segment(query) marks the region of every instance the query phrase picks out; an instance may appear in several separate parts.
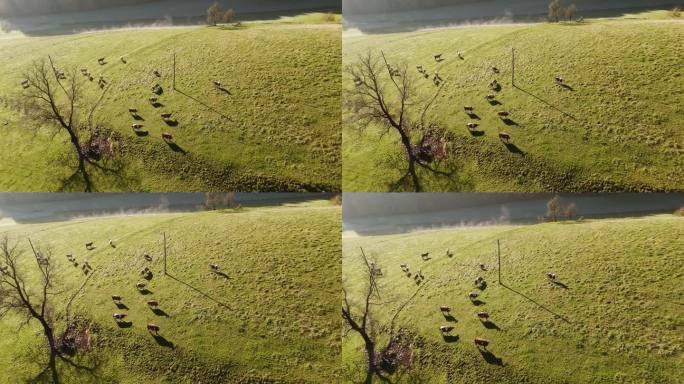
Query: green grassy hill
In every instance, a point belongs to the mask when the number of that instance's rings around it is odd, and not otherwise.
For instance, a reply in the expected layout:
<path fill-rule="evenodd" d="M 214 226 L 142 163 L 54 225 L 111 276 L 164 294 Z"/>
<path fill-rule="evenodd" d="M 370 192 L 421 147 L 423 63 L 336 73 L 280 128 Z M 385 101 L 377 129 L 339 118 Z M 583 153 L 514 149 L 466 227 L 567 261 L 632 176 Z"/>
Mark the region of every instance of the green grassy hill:
<path fill-rule="evenodd" d="M 417 288 L 414 280 L 403 273 L 399 264 L 407 263 L 412 272 L 422 271 L 425 286 L 399 316 L 397 326 L 406 329 L 413 351 L 413 371 L 395 375 L 392 382 L 472 383 L 677 383 L 684 374 L 684 289 L 681 284 L 684 268 L 682 257 L 684 222 L 681 217 L 662 215 L 642 218 L 610 219 L 530 225 L 448 229 L 406 234 L 348 238 L 343 239 L 343 277 L 357 299 L 365 284 L 359 247 L 377 262 L 385 275 L 378 280 L 382 305 L 376 306 L 374 316 L 382 346 L 386 343 L 386 327 L 392 314 Z M 363 348 L 355 335 L 343 339 L 343 359 L 347 382 L 357 382 L 365 366 Z M 480 297 L 481 305 L 473 305 L 467 296 L 474 288 L 473 282 L 480 275 L 488 284 Z M 448 342 L 441 337 L 438 326 L 451 324 L 458 339 Z M 472 341 L 476 336 L 490 340 L 489 353 L 479 353 Z M 498 284 L 496 256 L 496 239 L 501 241 L 501 270 L 503 286 Z M 455 322 L 449 322 L 439 311 L 439 305 L 452 306 Z M 492 324 L 487 327 L 476 317 L 477 311 L 488 311 Z M 553 270 L 565 288 L 550 282 L 545 275 Z M 431 260 L 423 262 L 419 255 L 430 251 Z M 455 253 L 451 259 L 445 255 L 447 248 Z M 479 262 L 487 265 L 487 271 L 480 271 Z"/>
<path fill-rule="evenodd" d="M 21 91 L 22 74 L 33 61 L 51 55 L 61 68 L 87 68 L 96 78 L 92 83 L 83 78 L 87 99 L 92 103 L 101 95 L 96 80 L 101 73 L 109 84 L 93 121 L 115 132 L 115 147 L 125 165 L 120 173 L 108 174 L 92 169 L 98 191 L 195 191 L 199 190 L 266 191 L 340 190 L 340 101 L 339 68 L 341 53 L 339 16 L 310 14 L 274 22 L 255 22 L 234 26 L 136 29 L 42 37 L 24 37 L 14 33 L 0 36 L 0 66 L 4 72 L 0 85 L 0 189 L 15 191 L 53 191 L 62 189 L 62 180 L 72 174 L 75 161 L 65 133 L 54 134 L 53 130 L 37 122 L 12 107 Z M 136 122 L 127 111 L 131 107 L 139 108 L 148 136 L 137 136 L 130 126 Z M 157 109 L 150 104 L 151 87 L 158 83 L 165 89 Z M 168 127 L 158 115 L 171 111 L 179 123 Z M 168 146 L 161 138 L 162 131 L 172 133 L 178 147 Z M 177 55 L 176 91 L 172 89 L 173 52 Z M 229 93 L 218 91 L 212 86 L 212 80 L 220 80 Z M 96 60 L 106 56 L 108 64 L 100 66 Z M 154 75 L 153 70 L 161 71 L 161 79 Z M 128 64 L 120 62 L 122 55 Z"/>
<path fill-rule="evenodd" d="M 86 219 L 55 223 L 15 225 L 0 228 L 0 232 L 20 241 L 21 250 L 30 250 L 26 238 L 52 248 L 57 265 L 59 294 L 54 297 L 58 331 L 64 331 L 66 302 L 87 279 L 79 267 L 70 264 L 64 256 L 72 251 L 80 264 L 86 258 L 95 270 L 72 305 L 72 316 L 80 316 L 81 328 L 88 329 L 90 341 L 76 356 L 77 363 L 96 370 L 77 370 L 64 364 L 59 365 L 63 383 L 159 383 L 163 382 L 202 383 L 234 382 L 293 383 L 335 382 L 339 373 L 340 340 L 337 299 L 339 294 L 341 209 L 325 201 L 288 206 L 183 214 L 167 214 Z M 0 366 L 13 368 L 0 370 L 0 383 L 21 383 L 36 375 L 46 364 L 45 342 L 36 323 L 17 331 L 17 318 L 0 319 Z M 139 271 L 148 264 L 155 275 L 147 285 L 152 294 L 141 295 L 134 286 L 140 279 Z M 167 232 L 169 248 L 168 265 L 169 277 L 162 274 L 162 232 Z M 132 328 L 119 328 L 112 318 L 113 312 L 128 312 Z M 162 338 L 158 342 L 145 330 L 148 321 L 160 325 Z M 163 313 L 155 314 L 145 304 L 150 299 L 158 299 Z M 119 293 L 128 309 L 117 309 L 110 296 Z M 218 263 L 227 278 L 210 272 L 209 263 Z M 96 250 L 87 252 L 82 244 L 95 240 Z M 146 251 L 154 258 L 150 264 L 142 257 Z M 114 240 L 115 250 L 108 245 L 109 239 Z M 31 256 L 27 255 L 26 263 L 35 263 Z"/>
<path fill-rule="evenodd" d="M 343 62 L 352 63 L 362 52 L 383 50 L 392 65 L 406 64 L 415 81 L 417 98 L 427 98 L 437 90 L 431 80 L 420 78 L 415 66 L 422 65 L 432 74 L 436 71 L 445 79 L 445 86 L 426 118 L 453 134 L 450 147 L 454 150 L 456 176 L 445 178 L 422 174 L 424 190 L 523 191 L 607 191 L 684 190 L 684 184 L 679 176 L 684 169 L 684 132 L 682 128 L 684 68 L 680 52 L 684 47 L 684 21 L 671 18 L 667 12 L 654 12 L 641 15 L 628 15 L 623 18 L 593 20 L 576 23 L 513 25 L 488 25 L 426 30 L 408 33 L 374 34 L 345 33 Z M 343 127 L 343 181 L 345 191 L 384 191 L 403 174 L 389 159 L 401 157 L 397 134 L 392 133 L 381 138 L 373 127 L 360 134 L 352 125 Z M 471 135 L 465 124 L 472 121 L 463 110 L 465 105 L 473 106 L 479 118 L 481 135 Z M 502 105 L 490 105 L 484 97 L 491 92 L 488 85 L 495 78 L 503 85 L 496 98 Z M 513 146 L 507 148 L 497 137 L 502 130 L 511 134 Z M 511 86 L 511 47 L 516 51 L 515 87 Z M 503 110 L 510 112 L 512 123 L 508 126 L 496 114 Z M 560 87 L 553 82 L 556 75 L 562 76 L 569 88 Z M 432 56 L 443 52 L 445 61 L 436 63 Z M 344 87 L 354 87 L 353 82 L 347 74 Z M 463 61 L 456 56 L 459 51 L 463 53 Z"/>

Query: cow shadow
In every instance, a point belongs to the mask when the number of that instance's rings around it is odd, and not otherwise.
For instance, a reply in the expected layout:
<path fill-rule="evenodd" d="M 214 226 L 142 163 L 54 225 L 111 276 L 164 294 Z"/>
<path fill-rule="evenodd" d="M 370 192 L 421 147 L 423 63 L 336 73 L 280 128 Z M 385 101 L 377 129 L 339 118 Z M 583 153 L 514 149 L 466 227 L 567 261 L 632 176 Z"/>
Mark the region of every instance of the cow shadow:
<path fill-rule="evenodd" d="M 491 106 L 494 106 L 503 105 L 500 101 L 496 100 L 491 100 L 489 101 L 488 101 Z"/>
<path fill-rule="evenodd" d="M 525 154 L 521 149 L 514 144 L 512 143 L 504 143 L 504 144 L 508 150 L 512 153 L 518 154 L 524 156 Z"/>
<path fill-rule="evenodd" d="M 453 316 L 448 314 L 444 314 L 445 321 L 450 322 L 458 322 L 456 318 Z"/>
<path fill-rule="evenodd" d="M 469 131 L 471 135 L 471 136 L 476 137 L 481 137 L 485 135 L 485 133 L 484 131 L 470 130 Z"/>
<path fill-rule="evenodd" d="M 480 306 L 485 304 L 487 303 L 483 301 L 478 299 L 474 299 L 476 300 L 471 300 L 471 303 L 476 306 Z"/>
<path fill-rule="evenodd" d="M 576 90 L 574 88 L 569 85 L 565 84 L 561 84 L 561 87 L 568 90 L 572 91 Z"/>
<path fill-rule="evenodd" d="M 218 90 L 228 95 L 232 95 L 232 93 L 228 89 L 223 87 L 219 87 Z"/>
<path fill-rule="evenodd" d="M 501 329 L 494 323 L 488 320 L 487 321 L 483 321 L 481 322 L 484 327 L 488 329 L 492 329 L 500 331 Z"/>
<path fill-rule="evenodd" d="M 488 286 L 486 282 L 483 282 L 477 286 L 478 289 L 482 291 L 484 291 L 487 287 Z"/>
<path fill-rule="evenodd" d="M 491 86 L 490 89 L 496 92 L 500 92 L 502 88 L 501 85 L 497 83 L 496 86 Z"/>
<path fill-rule="evenodd" d="M 165 122 L 168 126 L 175 127 L 179 125 L 179 122 L 176 120 L 165 120 Z"/>
<path fill-rule="evenodd" d="M 503 361 L 502 359 L 495 356 L 492 352 L 478 348 L 478 350 L 486 362 L 493 365 L 503 366 Z"/>
<path fill-rule="evenodd" d="M 470 112 L 468 113 L 467 113 L 470 119 L 477 120 L 481 120 L 481 119 L 477 114 Z"/>
<path fill-rule="evenodd" d="M 146 281 L 151 281 L 153 279 L 154 275 L 152 272 L 150 272 L 144 276 L 144 279 L 148 280 Z"/>
<path fill-rule="evenodd" d="M 133 324 L 131 321 L 118 321 L 116 322 L 118 327 L 124 329 L 131 328 Z"/>
<path fill-rule="evenodd" d="M 135 119 L 133 120 L 140 121 L 145 121 L 145 119 L 141 116 L 137 114 L 131 116 Z"/>
<path fill-rule="evenodd" d="M 163 106 L 165 105 L 159 102 L 155 102 L 151 104 L 151 105 L 155 108 L 165 107 Z"/>
<path fill-rule="evenodd" d="M 146 288 L 144 289 L 139 290 L 140 294 L 145 295 L 149 295 L 153 294 L 153 292 Z"/>
<path fill-rule="evenodd" d="M 158 316 L 169 317 L 168 313 L 167 313 L 163 310 L 159 308 L 156 308 L 152 309 L 152 311 L 154 314 Z"/>
<path fill-rule="evenodd" d="M 226 279 L 229 280 L 230 278 L 227 274 L 221 271 L 218 271 L 214 272 L 216 275 Z"/>
<path fill-rule="evenodd" d="M 179 153 L 186 154 L 187 152 L 181 147 L 177 144 L 173 142 L 169 141 L 166 141 L 166 142 L 170 149 L 174 151 Z"/>
<path fill-rule="evenodd" d="M 174 343 L 168 340 L 164 337 L 160 335 L 153 335 L 154 338 L 158 345 L 169 348 L 174 349 L 175 349 L 175 347 Z"/>
<path fill-rule="evenodd" d="M 135 131 L 136 135 L 140 137 L 144 137 L 149 136 L 149 132 L 147 131 Z"/>
<path fill-rule="evenodd" d="M 569 289 L 569 287 L 565 284 L 561 282 L 556 281 L 552 281 L 552 283 L 564 289 Z"/>
<path fill-rule="evenodd" d="M 120 309 L 128 310 L 129 308 L 129 307 L 122 303 L 116 303 L 117 308 Z"/>
<path fill-rule="evenodd" d="M 517 126 L 520 125 L 516 123 L 516 122 L 509 118 L 505 118 L 501 120 L 508 126 Z"/>
<path fill-rule="evenodd" d="M 442 335 L 443 338 L 446 343 L 451 343 L 458 342 L 460 339 L 461 338 L 457 335 Z"/>

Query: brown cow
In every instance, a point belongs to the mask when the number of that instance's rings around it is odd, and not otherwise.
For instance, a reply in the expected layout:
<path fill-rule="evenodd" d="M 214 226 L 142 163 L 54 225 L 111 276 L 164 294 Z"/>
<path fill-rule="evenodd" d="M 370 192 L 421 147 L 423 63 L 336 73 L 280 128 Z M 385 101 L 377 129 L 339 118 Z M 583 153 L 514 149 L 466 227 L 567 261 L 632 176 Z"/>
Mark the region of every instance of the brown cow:
<path fill-rule="evenodd" d="M 509 112 L 505 111 L 501 111 L 497 113 L 500 118 L 505 118 L 509 116 L 510 114 Z"/>
<path fill-rule="evenodd" d="M 123 313 L 115 313 L 114 312 L 113 317 L 116 321 L 124 319 L 126 316 L 127 318 L 127 314 Z"/>
<path fill-rule="evenodd" d="M 167 120 L 171 118 L 172 117 L 172 113 L 164 113 L 160 115 L 162 119 Z"/>
<path fill-rule="evenodd" d="M 173 135 L 169 133 L 162 133 L 162 139 L 165 141 L 173 141 Z"/>
<path fill-rule="evenodd" d="M 488 320 L 490 316 L 489 315 L 487 312 L 478 312 L 477 317 L 484 320 Z"/>
<path fill-rule="evenodd" d="M 451 312 L 451 308 L 447 306 L 440 306 L 440 311 L 444 313 L 448 313 L 447 314 Z"/>
<path fill-rule="evenodd" d="M 477 123 L 468 123 L 467 126 L 468 129 L 474 129 L 478 127 L 480 125 Z"/>
<path fill-rule="evenodd" d="M 119 301 L 119 303 L 122 299 L 123 298 L 119 295 L 113 295 L 111 296 L 113 301 Z"/>
<path fill-rule="evenodd" d="M 452 326 L 440 326 L 440 328 L 439 328 L 441 333 L 448 334 L 452 331 L 453 331 L 454 327 Z"/>
<path fill-rule="evenodd" d="M 501 132 L 500 134 L 499 132 L 499 138 L 503 141 L 507 143 L 509 143 L 511 139 L 511 135 L 505 132 Z"/>
<path fill-rule="evenodd" d="M 148 324 L 147 326 L 147 330 L 156 334 L 160 331 L 160 326 L 153 324 Z"/>
<path fill-rule="evenodd" d="M 159 306 L 159 302 L 156 300 L 150 300 L 152 301 L 147 301 L 147 305 L 150 307 L 155 308 Z"/>
<path fill-rule="evenodd" d="M 481 338 L 475 338 L 474 341 L 475 344 L 478 348 L 483 347 L 486 351 L 487 346 L 489 345 L 489 341 L 485 339 Z"/>

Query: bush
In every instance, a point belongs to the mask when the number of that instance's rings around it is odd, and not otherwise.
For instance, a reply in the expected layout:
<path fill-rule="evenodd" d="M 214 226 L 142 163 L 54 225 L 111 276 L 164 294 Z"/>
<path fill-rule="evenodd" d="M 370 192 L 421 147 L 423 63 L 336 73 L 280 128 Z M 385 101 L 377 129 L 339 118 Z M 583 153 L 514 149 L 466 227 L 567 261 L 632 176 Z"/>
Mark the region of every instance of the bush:
<path fill-rule="evenodd" d="M 342 196 L 341 194 L 337 194 L 332 198 L 330 200 L 331 204 L 339 206 L 343 205 L 342 204 Z"/>
<path fill-rule="evenodd" d="M 684 217 L 684 206 L 676 210 L 673 214 L 673 215 L 681 217 Z"/>
<path fill-rule="evenodd" d="M 681 9 L 678 7 L 674 7 L 671 11 L 671 16 L 673 17 L 677 17 L 677 18 L 681 16 Z"/>
<path fill-rule="evenodd" d="M 329 22 L 334 22 L 336 19 L 335 15 L 333 13 L 329 12 L 324 15 L 324 21 Z"/>

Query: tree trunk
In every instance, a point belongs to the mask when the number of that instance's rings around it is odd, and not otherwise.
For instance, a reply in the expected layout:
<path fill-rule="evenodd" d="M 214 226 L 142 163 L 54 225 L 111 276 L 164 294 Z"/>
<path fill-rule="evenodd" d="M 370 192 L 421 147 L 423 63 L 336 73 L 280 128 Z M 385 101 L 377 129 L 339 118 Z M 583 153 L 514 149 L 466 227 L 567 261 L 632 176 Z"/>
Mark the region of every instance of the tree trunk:
<path fill-rule="evenodd" d="M 367 355 L 367 361 L 368 361 L 366 378 L 365 383 L 368 384 L 372 384 L 373 377 L 377 369 L 376 365 L 375 356 L 375 344 L 366 336 L 364 336 L 365 346 L 366 351 Z"/>
<path fill-rule="evenodd" d="M 51 371 L 52 375 L 52 380 L 54 384 L 59 384 L 59 378 L 56 365 L 56 358 L 59 352 L 57 346 L 52 328 L 51 327 L 44 318 L 37 318 L 40 322 L 44 329 L 44 333 L 48 341 L 50 352 L 49 361 L 48 365 Z"/>
<path fill-rule="evenodd" d="M 401 137 L 402 143 L 404 146 L 407 154 L 408 162 L 408 173 L 410 174 L 415 192 L 421 192 L 422 190 L 415 168 L 415 164 L 417 160 L 414 154 L 410 139 L 402 130 L 399 130 Z"/>
<path fill-rule="evenodd" d="M 85 192 L 92 192 L 92 185 L 88 174 L 86 168 L 86 156 L 83 152 L 79 139 L 75 132 L 71 129 L 67 129 L 70 136 L 71 141 L 77 153 L 79 164 L 79 172 L 83 175 L 84 181 L 86 185 Z"/>

